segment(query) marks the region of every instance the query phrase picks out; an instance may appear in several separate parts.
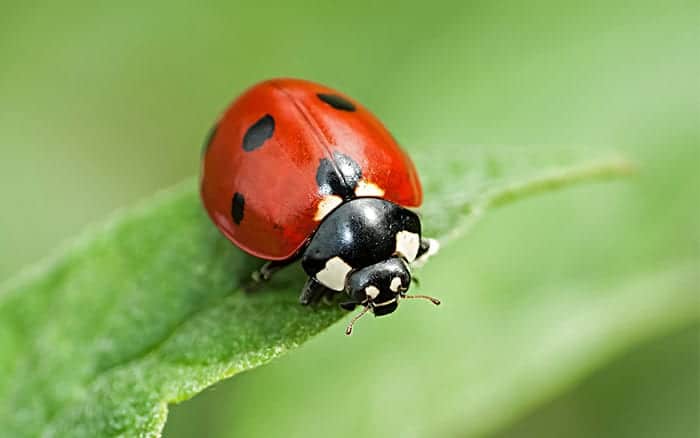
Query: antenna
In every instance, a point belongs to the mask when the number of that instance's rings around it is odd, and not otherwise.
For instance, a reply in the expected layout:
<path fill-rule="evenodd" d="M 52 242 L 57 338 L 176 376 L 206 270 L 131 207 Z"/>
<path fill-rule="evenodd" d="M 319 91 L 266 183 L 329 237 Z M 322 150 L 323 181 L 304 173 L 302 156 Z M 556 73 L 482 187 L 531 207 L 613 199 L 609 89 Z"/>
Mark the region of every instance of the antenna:
<path fill-rule="evenodd" d="M 428 300 L 434 304 L 435 305 L 439 305 L 442 303 L 439 299 L 425 295 L 405 295 L 401 297 L 403 298 L 412 299 L 423 299 Z"/>
<path fill-rule="evenodd" d="M 347 335 L 351 335 L 353 327 L 353 326 L 356 322 L 358 320 L 364 316 L 370 309 L 370 307 L 366 306 L 359 314 L 352 318 L 352 319 L 346 329 L 345 334 Z"/>

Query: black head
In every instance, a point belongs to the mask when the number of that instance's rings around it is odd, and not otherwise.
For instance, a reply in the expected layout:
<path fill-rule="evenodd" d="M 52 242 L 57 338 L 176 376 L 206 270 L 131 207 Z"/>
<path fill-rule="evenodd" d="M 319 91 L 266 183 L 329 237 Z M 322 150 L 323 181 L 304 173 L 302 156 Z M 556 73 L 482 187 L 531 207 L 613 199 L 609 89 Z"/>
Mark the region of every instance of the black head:
<path fill-rule="evenodd" d="M 342 305 L 346 310 L 352 310 L 358 305 L 365 306 L 361 313 L 352 319 L 346 330 L 346 334 L 351 334 L 354 323 L 360 318 L 370 311 L 376 316 L 383 316 L 394 312 L 398 307 L 400 300 L 417 298 L 430 300 L 434 305 L 439 305 L 440 301 L 432 297 L 421 295 L 406 295 L 411 283 L 411 276 L 408 262 L 402 257 L 392 257 L 392 258 L 358 270 L 350 274 L 347 281 L 345 291 L 353 300 Z"/>
<path fill-rule="evenodd" d="M 393 312 L 398 306 L 398 300 L 400 295 L 408 290 L 411 280 L 411 275 L 406 263 L 401 258 L 394 257 L 358 270 L 352 273 L 347 280 L 345 292 L 355 303 L 369 307 L 375 316 L 382 316 Z"/>

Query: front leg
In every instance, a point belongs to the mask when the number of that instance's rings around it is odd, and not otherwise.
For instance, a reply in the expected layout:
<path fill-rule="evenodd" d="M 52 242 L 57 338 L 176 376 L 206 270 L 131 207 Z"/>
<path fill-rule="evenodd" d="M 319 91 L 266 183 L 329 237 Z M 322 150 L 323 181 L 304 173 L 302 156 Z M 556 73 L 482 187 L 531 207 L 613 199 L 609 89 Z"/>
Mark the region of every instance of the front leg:
<path fill-rule="evenodd" d="M 305 284 L 300 295 L 299 300 L 302 305 L 308 305 L 317 302 L 324 297 L 333 295 L 336 291 L 326 287 L 313 278 L 309 278 Z"/>
<path fill-rule="evenodd" d="M 439 251 L 440 245 L 439 241 L 435 239 L 429 238 L 421 238 L 420 246 L 416 258 L 410 266 L 419 268 L 423 266 L 431 256 L 435 255 Z"/>

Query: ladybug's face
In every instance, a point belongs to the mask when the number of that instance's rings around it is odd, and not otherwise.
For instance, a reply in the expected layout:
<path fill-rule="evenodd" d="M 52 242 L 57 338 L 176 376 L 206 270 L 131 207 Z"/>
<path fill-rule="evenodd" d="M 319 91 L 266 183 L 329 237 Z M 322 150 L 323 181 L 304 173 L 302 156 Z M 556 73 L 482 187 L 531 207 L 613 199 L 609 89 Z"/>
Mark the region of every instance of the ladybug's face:
<path fill-rule="evenodd" d="M 399 300 L 409 288 L 411 281 L 411 277 L 407 263 L 401 258 L 392 256 L 392 258 L 358 270 L 352 273 L 347 280 L 345 291 L 356 303 L 370 308 L 376 316 L 386 315 L 396 310 Z"/>

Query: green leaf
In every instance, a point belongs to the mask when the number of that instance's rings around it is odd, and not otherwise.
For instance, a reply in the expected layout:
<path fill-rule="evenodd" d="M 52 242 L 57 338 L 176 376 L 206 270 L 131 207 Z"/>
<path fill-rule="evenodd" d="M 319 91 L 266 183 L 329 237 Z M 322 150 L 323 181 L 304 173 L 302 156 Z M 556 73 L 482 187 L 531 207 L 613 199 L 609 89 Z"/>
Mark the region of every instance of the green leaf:
<path fill-rule="evenodd" d="M 61 436 L 158 435 L 164 425 L 168 405 L 191 397 L 216 382 L 265 363 L 294 348 L 344 316 L 335 306 L 301 307 L 296 300 L 304 277 L 298 267 L 282 274 L 260 292 L 244 293 L 239 290 L 259 262 L 234 248 L 215 229 L 202 212 L 192 179 L 137 208 L 121 213 L 112 221 L 91 231 L 47 262 L 27 271 L 0 289 L 0 423 L 10 436 L 57 435 Z M 424 219 L 426 234 L 443 236 L 445 242 L 454 241 L 489 208 L 569 184 L 627 175 L 632 167 L 623 159 L 615 156 L 583 158 L 575 150 L 534 156 L 522 150 L 502 148 L 488 149 L 455 147 L 441 148 L 438 156 L 417 155 L 416 160 L 424 176 L 426 196 Z M 342 329 L 338 328 L 338 341 L 343 341 Z"/>
<path fill-rule="evenodd" d="M 426 304 L 406 305 L 390 318 L 363 320 L 352 339 L 339 340 L 337 326 L 266 367 L 223 384 L 172 410 L 164 436 L 277 436 L 283 430 L 285 436 L 326 436 L 331 426 L 336 437 L 377 436 L 488 436 L 555 396 L 580 384 L 582 379 L 644 342 L 700 321 L 700 257 L 684 249 L 684 239 L 690 249 L 698 242 L 683 221 L 696 217 L 692 203 L 669 206 L 664 191 L 657 188 L 661 179 L 651 160 L 643 160 L 638 174 L 628 183 L 580 187 L 550 194 L 491 213 L 464 239 L 448 247 L 420 273 L 421 287 L 444 300 L 437 310 Z M 676 163 L 686 163 L 690 169 L 695 147 L 683 148 L 669 142 L 678 153 L 662 169 L 680 169 Z M 633 393 L 624 400 L 629 416 L 637 415 L 635 398 L 647 395 Z M 598 403 L 619 393 L 628 388 L 613 386 L 599 396 Z"/>

